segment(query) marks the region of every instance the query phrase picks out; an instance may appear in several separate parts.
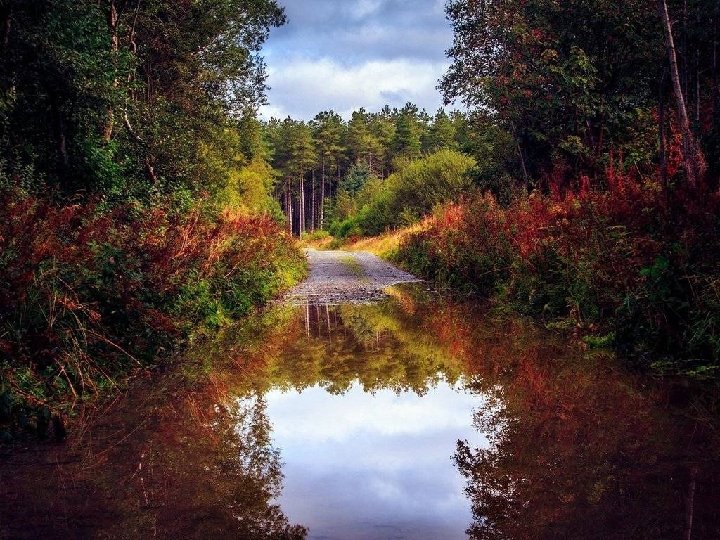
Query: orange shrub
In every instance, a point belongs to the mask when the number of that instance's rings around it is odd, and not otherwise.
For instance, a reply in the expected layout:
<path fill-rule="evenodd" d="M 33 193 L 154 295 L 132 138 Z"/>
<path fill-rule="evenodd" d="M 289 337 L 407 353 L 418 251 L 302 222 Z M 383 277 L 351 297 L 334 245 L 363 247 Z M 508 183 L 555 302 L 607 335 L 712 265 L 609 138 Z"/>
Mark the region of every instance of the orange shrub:
<path fill-rule="evenodd" d="M 587 178 L 582 178 L 576 191 L 550 190 L 549 194 L 534 193 L 514 199 L 508 208 L 500 207 L 490 194 L 478 195 L 460 203 L 448 205 L 430 219 L 425 229 L 408 237 L 400 247 L 398 259 L 411 270 L 449 286 L 459 287 L 503 300 L 523 312 L 550 320 L 558 318 L 588 334 L 603 335 L 636 356 L 652 362 L 651 352 L 669 355 L 682 354 L 699 358 L 705 367 L 720 360 L 720 294 L 720 247 L 717 240 L 720 229 L 718 194 L 665 189 L 655 180 L 639 180 L 610 166 L 604 178 L 604 189 L 594 189 Z M 697 363 L 683 366 L 689 370 L 696 369 Z"/>
<path fill-rule="evenodd" d="M 9 405 L 0 414 L 0 432 L 3 424 L 27 415 L 32 424 L 31 410 L 47 411 L 47 407 L 65 399 L 73 401 L 111 384 L 129 370 L 146 368 L 166 358 L 179 339 L 198 327 L 216 327 L 245 314 L 254 306 L 264 302 L 302 273 L 304 259 L 292 240 L 270 218 L 221 216 L 213 218 L 198 209 L 184 215 L 161 207 L 142 210 L 126 207 L 104 212 L 96 202 L 61 206 L 18 191 L 0 193 L 0 354 L 0 398 Z"/>

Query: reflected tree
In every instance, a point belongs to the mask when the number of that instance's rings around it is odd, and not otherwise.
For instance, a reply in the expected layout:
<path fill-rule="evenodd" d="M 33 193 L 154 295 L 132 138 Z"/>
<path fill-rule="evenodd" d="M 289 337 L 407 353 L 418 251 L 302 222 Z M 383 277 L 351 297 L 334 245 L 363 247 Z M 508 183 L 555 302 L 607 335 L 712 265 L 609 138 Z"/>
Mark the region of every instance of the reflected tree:
<path fill-rule="evenodd" d="M 401 302 L 393 301 L 373 305 L 309 306 L 298 310 L 294 330 L 287 333 L 285 350 L 282 357 L 271 363 L 269 384 L 275 387 L 301 389 L 319 385 L 336 394 L 344 393 L 357 381 L 365 390 L 371 392 L 388 388 L 397 392 L 410 391 L 423 395 L 442 380 L 454 384 L 461 378 L 462 368 L 453 356 L 436 345 L 432 337 L 425 334 L 412 314 L 404 311 Z"/>

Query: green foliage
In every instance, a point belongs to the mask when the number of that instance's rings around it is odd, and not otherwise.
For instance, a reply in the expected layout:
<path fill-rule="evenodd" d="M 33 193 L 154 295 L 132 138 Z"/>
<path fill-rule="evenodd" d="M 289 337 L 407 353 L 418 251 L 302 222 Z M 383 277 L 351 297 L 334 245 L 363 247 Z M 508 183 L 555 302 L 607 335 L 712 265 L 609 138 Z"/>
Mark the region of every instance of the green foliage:
<path fill-rule="evenodd" d="M 331 225 L 330 231 L 333 235 L 341 237 L 380 234 L 388 229 L 413 224 L 431 212 L 436 206 L 452 200 L 457 200 L 472 187 L 472 181 L 467 173 L 475 166 L 475 161 L 469 157 L 452 150 L 442 150 L 421 159 L 398 163 L 398 170 L 383 181 L 368 181 L 354 198 L 343 191 L 339 195 L 335 206 L 341 210 L 334 215 L 342 219 Z"/>
<path fill-rule="evenodd" d="M 250 133 L 255 108 L 263 100 L 264 76 L 262 60 L 253 53 L 259 49 L 270 27 L 284 22 L 282 11 L 272 0 L 204 0 L 191 6 L 165 0 L 152 0 L 136 4 L 119 0 L 95 1 L 48 0 L 41 2 L 6 0 L 0 13 L 4 44 L 0 72 L 0 147 L 8 174 L 15 175 L 29 167 L 62 197 L 101 196 L 113 205 L 135 200 L 145 204 L 157 193 L 168 195 L 177 190 L 189 190 L 196 194 L 222 187 L 228 168 L 218 167 L 218 160 L 203 160 L 207 147 L 218 153 L 251 156 L 252 136 L 235 141 L 223 135 L 228 129 Z"/>
<path fill-rule="evenodd" d="M 288 118 L 281 120 L 274 118 L 263 124 L 263 133 L 272 166 L 279 174 L 281 179 L 276 189 L 288 221 L 287 226 L 296 234 L 303 234 L 302 225 L 311 230 L 327 226 L 332 230 L 345 219 L 355 218 L 368 201 L 363 186 L 369 178 L 386 179 L 407 162 L 444 149 L 453 149 L 477 156 L 482 166 L 476 174 L 489 176 L 506 158 L 500 157 L 501 147 L 509 137 L 496 136 L 503 131 L 496 128 L 494 132 L 487 126 L 483 145 L 471 131 L 468 116 L 456 111 L 449 115 L 441 109 L 433 118 L 413 104 L 409 103 L 399 110 L 386 107 L 377 112 L 369 112 L 363 108 L 354 111 L 347 122 L 332 110 L 319 113 L 308 124 Z M 350 225 L 342 227 L 347 231 L 362 232 Z M 406 211 L 406 222 L 416 219 Z M 377 214 L 379 209 L 372 209 L 370 213 Z"/>
<path fill-rule="evenodd" d="M 350 197 L 355 197 L 364 187 L 366 183 L 370 178 L 372 174 L 370 169 L 366 164 L 361 162 L 351 166 L 347 173 L 339 183 L 338 189 Z"/>
<path fill-rule="evenodd" d="M 561 162 L 569 173 L 589 173 L 600 176 L 607 156 L 618 145 L 639 143 L 632 137 L 632 120 L 638 110 L 647 114 L 655 104 L 661 66 L 667 57 L 655 4 L 635 0 L 625 3 L 620 11 L 612 1 L 586 0 L 571 3 L 546 0 L 495 2 L 486 2 L 474 7 L 465 0 L 453 0 L 447 3 L 447 13 L 455 32 L 455 41 L 449 53 L 453 63 L 440 84 L 447 101 L 460 98 L 470 107 L 491 112 L 515 138 L 524 156 L 524 168 L 531 177 L 537 178 Z M 654 140 L 644 140 L 643 154 L 654 153 L 656 145 Z M 517 168 L 511 172 L 523 173 Z"/>
<path fill-rule="evenodd" d="M 167 361 L 169 354 L 194 334 L 218 328 L 250 312 L 303 275 L 303 256 L 275 223 L 283 217 L 273 193 L 276 173 L 267 162 L 269 155 L 255 111 L 264 98 L 264 65 L 257 54 L 271 27 L 284 23 L 283 10 L 272 0 L 127 1 L 121 0 L 0 0 L 0 275 L 0 429 L 29 426 L 43 436 L 51 415 L 60 414 L 75 402 L 102 393 L 133 372 Z"/>
<path fill-rule="evenodd" d="M 388 189 L 391 194 L 390 211 L 398 216 L 405 215 L 407 221 L 416 221 L 432 211 L 436 205 L 457 199 L 471 187 L 471 182 L 467 174 L 476 164 L 475 160 L 467 156 L 451 150 L 441 150 L 422 159 L 409 162 L 388 179 Z"/>
<path fill-rule="evenodd" d="M 129 207 L 105 212 L 99 205 L 71 205 L 60 207 L 18 191 L 3 192 L 0 270 L 5 278 L 0 289 L 0 386 L 12 397 L 14 412 L 48 406 L 55 412 L 74 401 L 92 397 L 123 378 L 130 370 L 145 368 L 162 361 L 188 337 L 220 328 L 248 314 L 304 275 L 304 257 L 285 234 L 267 217 L 216 216 L 206 209 L 197 208 L 188 213 L 175 213 L 159 206 L 144 211 Z"/>

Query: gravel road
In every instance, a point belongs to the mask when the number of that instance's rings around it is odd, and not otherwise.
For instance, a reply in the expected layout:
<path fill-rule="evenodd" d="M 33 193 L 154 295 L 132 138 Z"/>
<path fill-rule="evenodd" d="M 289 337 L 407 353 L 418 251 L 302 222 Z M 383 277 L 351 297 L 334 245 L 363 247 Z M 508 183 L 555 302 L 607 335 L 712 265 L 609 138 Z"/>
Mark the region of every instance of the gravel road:
<path fill-rule="evenodd" d="M 291 304 L 320 304 L 365 303 L 380 300 L 386 297 L 385 289 L 396 284 L 423 281 L 367 252 L 323 251 L 308 249 L 306 252 L 310 267 L 310 274 L 308 279 L 285 294 L 282 301 Z"/>

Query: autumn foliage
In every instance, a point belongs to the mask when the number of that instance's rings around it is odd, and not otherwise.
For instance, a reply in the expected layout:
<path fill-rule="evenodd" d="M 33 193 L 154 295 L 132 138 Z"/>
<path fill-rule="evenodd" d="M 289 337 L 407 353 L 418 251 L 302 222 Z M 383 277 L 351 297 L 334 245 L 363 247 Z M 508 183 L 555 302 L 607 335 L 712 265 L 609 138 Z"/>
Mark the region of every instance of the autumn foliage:
<path fill-rule="evenodd" d="M 590 344 L 614 344 L 642 362 L 662 366 L 665 359 L 679 355 L 687 361 L 680 366 L 684 370 L 705 372 L 720 360 L 720 247 L 717 242 L 720 226 L 718 194 L 664 188 L 658 180 L 642 179 L 608 166 L 602 186 L 594 186 L 584 177 L 578 189 L 570 191 L 552 187 L 547 194 L 536 192 L 515 199 L 504 208 L 488 193 L 446 206 L 427 221 L 425 229 L 408 237 L 400 247 L 399 259 L 411 269 L 440 282 L 500 298 L 521 311 L 539 317 L 554 326 L 569 328 L 584 335 Z"/>
<path fill-rule="evenodd" d="M 0 194 L 0 275 L 0 395 L 3 407 L 0 422 L 14 418 L 29 423 L 32 409 L 48 412 L 47 405 L 77 401 L 115 383 L 118 376 L 156 364 L 189 335 L 224 325 L 264 302 L 302 273 L 302 255 L 283 231 L 268 217 L 211 216 L 200 207 L 182 214 L 157 206 L 147 209 L 125 206 L 105 211 L 99 202 L 60 205 L 13 189 Z"/>

